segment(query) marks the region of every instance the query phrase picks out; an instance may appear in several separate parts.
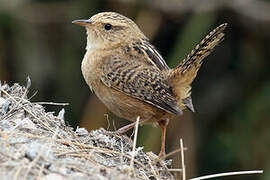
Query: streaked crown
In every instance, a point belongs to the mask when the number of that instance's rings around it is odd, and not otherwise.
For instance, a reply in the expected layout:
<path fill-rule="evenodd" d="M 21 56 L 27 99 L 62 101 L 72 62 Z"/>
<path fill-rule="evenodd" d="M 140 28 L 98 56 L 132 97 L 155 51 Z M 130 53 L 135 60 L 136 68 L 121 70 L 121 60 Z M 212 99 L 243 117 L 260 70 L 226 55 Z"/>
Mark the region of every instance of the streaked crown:
<path fill-rule="evenodd" d="M 88 34 L 87 49 L 92 48 L 101 48 L 105 49 L 110 47 L 111 48 L 115 46 L 120 45 L 126 42 L 129 42 L 135 39 L 147 39 L 137 25 L 130 19 L 118 13 L 114 12 L 103 12 L 97 14 L 93 16 L 88 20 L 77 20 L 72 22 L 86 27 L 87 33 Z"/>

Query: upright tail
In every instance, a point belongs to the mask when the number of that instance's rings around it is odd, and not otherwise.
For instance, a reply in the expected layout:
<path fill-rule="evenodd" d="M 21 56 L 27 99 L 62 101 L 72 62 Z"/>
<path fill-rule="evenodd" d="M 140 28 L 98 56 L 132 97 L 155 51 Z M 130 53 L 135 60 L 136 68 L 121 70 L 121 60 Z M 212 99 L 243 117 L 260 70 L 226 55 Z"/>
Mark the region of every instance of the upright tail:
<path fill-rule="evenodd" d="M 219 26 L 209 33 L 191 52 L 181 63 L 170 72 L 169 77 L 169 81 L 172 86 L 174 94 L 175 94 L 177 98 L 178 104 L 182 109 L 187 108 L 192 111 L 194 111 L 194 110 L 191 97 L 191 84 L 192 82 L 195 78 L 204 58 L 208 56 L 213 50 L 215 46 L 216 46 L 223 40 L 224 34 L 223 32 L 227 25 L 227 23 L 224 23 Z"/>

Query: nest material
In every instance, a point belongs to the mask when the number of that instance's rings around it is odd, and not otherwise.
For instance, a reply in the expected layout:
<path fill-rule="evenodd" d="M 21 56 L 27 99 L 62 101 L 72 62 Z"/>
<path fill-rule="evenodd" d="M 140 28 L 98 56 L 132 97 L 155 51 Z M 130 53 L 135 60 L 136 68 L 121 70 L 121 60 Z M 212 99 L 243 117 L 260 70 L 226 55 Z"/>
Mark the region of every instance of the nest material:
<path fill-rule="evenodd" d="M 132 164 L 132 142 L 127 136 L 119 136 L 112 133 L 101 128 L 97 130 L 89 132 L 83 128 L 77 128 L 74 132 L 73 128 L 66 126 L 63 119 L 63 110 L 57 117 L 51 112 L 45 112 L 44 107 L 38 103 L 31 103 L 27 97 L 28 89 L 17 84 L 15 84 L 11 87 L 6 84 L 0 85 L 0 179 L 41 179 L 45 180 L 52 179 L 58 180 L 67 179 L 100 179 L 104 180 L 115 179 L 121 180 L 136 179 L 175 179 L 166 167 L 171 161 L 161 161 L 153 152 L 144 153 L 141 147 L 136 148 L 134 161 Z"/>

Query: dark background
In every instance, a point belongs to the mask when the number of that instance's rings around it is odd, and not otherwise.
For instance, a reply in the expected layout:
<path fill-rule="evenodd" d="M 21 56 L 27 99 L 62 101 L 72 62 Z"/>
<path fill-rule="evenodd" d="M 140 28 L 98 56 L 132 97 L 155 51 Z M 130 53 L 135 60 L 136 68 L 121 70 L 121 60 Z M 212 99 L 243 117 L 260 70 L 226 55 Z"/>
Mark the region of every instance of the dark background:
<path fill-rule="evenodd" d="M 137 1 L 133 0 L 104 0 L 100 1 L 88 0 L 46 0 L 0 0 L 0 80 L 11 84 L 17 82 L 23 85 L 28 74 L 32 80 L 32 85 L 29 97 L 38 91 L 31 101 L 62 102 L 71 103 L 66 108 L 65 120 L 71 125 L 75 127 L 79 125 L 88 129 L 96 129 L 102 127 L 111 129 L 118 128 L 130 122 L 124 120 L 120 120 L 109 112 L 101 102 L 91 93 L 82 76 L 80 68 L 81 61 L 85 52 L 86 38 L 84 29 L 70 23 L 76 19 L 87 19 L 98 12 L 107 11 L 115 11 L 129 17 L 135 21 L 146 35 L 162 54 L 171 68 L 179 63 L 206 34 L 221 23 L 228 22 L 225 39 L 205 61 L 194 82 L 192 95 L 196 113 L 186 112 L 181 118 L 170 122 L 167 135 L 167 153 L 179 148 L 179 139 L 183 138 L 185 146 L 189 149 L 185 152 L 185 158 L 188 177 L 231 171 L 262 169 L 266 172 L 262 175 L 254 175 L 225 178 L 234 179 L 270 180 L 270 174 L 270 76 L 270 1 L 256 0 L 243 1 L 239 0 L 158 0 L 154 1 L 146 0 Z M 160 130 L 151 126 L 144 126 L 139 129 L 139 146 L 145 146 L 145 151 L 153 151 L 158 154 L 160 143 Z M 176 154 L 173 158 L 173 168 L 180 168 L 180 154 Z M 62 106 L 46 106 L 47 111 L 55 111 L 56 116 Z"/>

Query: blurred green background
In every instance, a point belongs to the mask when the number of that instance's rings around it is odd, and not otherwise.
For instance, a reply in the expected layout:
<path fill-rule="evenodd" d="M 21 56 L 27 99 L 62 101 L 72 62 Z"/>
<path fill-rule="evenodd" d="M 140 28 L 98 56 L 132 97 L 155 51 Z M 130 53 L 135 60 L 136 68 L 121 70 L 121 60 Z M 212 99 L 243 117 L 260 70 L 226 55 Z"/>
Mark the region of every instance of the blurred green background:
<path fill-rule="evenodd" d="M 104 105 L 91 93 L 82 76 L 80 68 L 81 61 L 85 52 L 86 38 L 84 29 L 70 23 L 76 19 L 86 19 L 95 14 L 102 11 L 115 11 L 123 14 L 133 19 L 161 53 L 169 65 L 173 67 L 180 62 L 207 33 L 220 24 L 225 22 L 229 23 L 226 33 L 225 39 L 205 61 L 194 82 L 192 95 L 196 113 L 185 111 L 184 115 L 178 119 L 170 122 L 167 135 L 167 153 L 179 148 L 179 139 L 183 138 L 185 146 L 189 149 L 185 152 L 185 158 L 188 177 L 231 171 L 261 169 L 265 171 L 263 175 L 256 175 L 222 178 L 218 179 L 247 179 L 270 180 L 270 58 L 270 1 L 256 0 L 158 0 L 154 1 L 146 0 L 105 0 L 99 1 L 91 0 L 0 0 L 0 80 L 11 84 L 17 82 L 23 85 L 28 74 L 32 80 L 32 86 L 29 96 L 38 91 L 31 101 L 62 102 L 71 103 L 66 109 L 65 119 L 70 125 L 75 127 L 79 125 L 88 129 L 96 129 L 102 127 L 112 130 L 129 123 L 125 120 L 120 120 L 108 111 Z M 139 146 L 145 146 L 145 151 L 153 151 L 158 154 L 160 143 L 160 129 L 149 126 L 142 126 L 139 131 Z M 175 154 L 173 158 L 173 168 L 180 168 L 180 154 Z M 57 112 L 63 107 L 59 106 L 46 106 L 46 110 Z"/>

